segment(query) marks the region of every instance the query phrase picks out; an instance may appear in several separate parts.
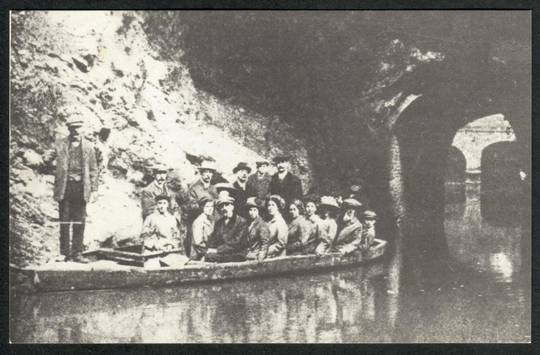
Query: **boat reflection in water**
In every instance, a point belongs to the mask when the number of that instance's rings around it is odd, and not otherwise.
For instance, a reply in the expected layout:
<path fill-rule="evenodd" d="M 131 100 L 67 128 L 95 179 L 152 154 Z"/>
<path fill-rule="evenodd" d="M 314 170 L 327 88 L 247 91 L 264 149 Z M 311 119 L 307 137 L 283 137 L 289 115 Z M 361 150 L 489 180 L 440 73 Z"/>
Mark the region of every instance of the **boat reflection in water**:
<path fill-rule="evenodd" d="M 465 268 L 442 280 L 438 288 L 422 288 L 415 275 L 402 267 L 404 261 L 400 249 L 407 239 L 399 240 L 385 259 L 377 263 L 332 272 L 204 285 L 194 285 L 171 288 L 54 293 L 38 295 L 16 295 L 11 304 L 11 341 L 16 342 L 530 342 L 530 279 L 518 277 L 524 269 L 522 226 L 494 226 L 482 220 L 478 192 L 473 189 L 466 193 L 467 199 L 457 198 L 447 205 L 445 227 L 451 255 Z"/>

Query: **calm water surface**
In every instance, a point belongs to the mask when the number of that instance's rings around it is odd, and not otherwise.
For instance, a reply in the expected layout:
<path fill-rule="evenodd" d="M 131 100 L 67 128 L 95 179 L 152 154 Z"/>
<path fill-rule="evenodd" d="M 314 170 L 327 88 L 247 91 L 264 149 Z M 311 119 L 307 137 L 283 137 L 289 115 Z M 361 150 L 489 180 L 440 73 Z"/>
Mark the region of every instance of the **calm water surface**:
<path fill-rule="evenodd" d="M 381 262 L 363 267 L 350 268 L 330 273 L 174 288 L 44 294 L 39 296 L 17 296 L 11 302 L 11 341 L 17 342 L 368 342 L 530 342 L 530 277 L 528 260 L 529 244 L 519 223 L 502 223 L 496 218 L 492 224 L 481 216 L 479 190 L 469 187 L 466 192 L 452 193 L 447 204 L 445 227 L 450 251 L 459 266 L 435 287 L 420 288 L 401 267 L 402 257 L 397 249 Z"/>

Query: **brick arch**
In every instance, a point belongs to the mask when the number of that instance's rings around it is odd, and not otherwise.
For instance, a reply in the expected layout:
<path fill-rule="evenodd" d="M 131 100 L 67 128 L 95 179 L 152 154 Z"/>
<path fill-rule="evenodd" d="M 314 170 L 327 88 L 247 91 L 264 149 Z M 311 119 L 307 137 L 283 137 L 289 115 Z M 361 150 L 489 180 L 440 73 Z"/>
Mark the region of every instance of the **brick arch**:
<path fill-rule="evenodd" d="M 471 174 L 481 173 L 481 161 L 482 153 L 486 147 L 498 142 L 511 142 L 516 141 L 516 137 L 509 121 L 505 120 L 503 114 L 495 114 L 477 119 L 467 124 L 457 131 L 452 142 L 452 146 L 460 150 L 466 158 L 466 173 Z"/>

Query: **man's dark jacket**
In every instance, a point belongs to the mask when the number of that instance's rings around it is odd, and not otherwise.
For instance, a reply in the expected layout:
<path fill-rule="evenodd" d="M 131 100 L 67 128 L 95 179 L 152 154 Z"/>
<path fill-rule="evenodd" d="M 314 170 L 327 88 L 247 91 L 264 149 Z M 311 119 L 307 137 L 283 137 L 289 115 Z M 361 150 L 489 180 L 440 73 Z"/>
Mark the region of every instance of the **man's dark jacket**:
<path fill-rule="evenodd" d="M 223 217 L 218 220 L 214 226 L 214 230 L 208 241 L 208 246 L 211 248 L 216 248 L 218 254 L 224 255 L 231 254 L 245 254 L 247 246 L 247 231 L 248 225 L 246 220 L 235 213 L 231 218 L 228 224 L 225 224 L 225 218 Z"/>
<path fill-rule="evenodd" d="M 282 181 L 280 181 L 277 173 L 273 175 L 270 184 L 270 193 L 279 195 L 288 203 L 295 199 L 302 199 L 303 195 L 302 186 L 300 179 L 296 176 L 288 172 L 285 176 Z"/>
<path fill-rule="evenodd" d="M 82 172 L 83 194 L 84 201 L 88 202 L 91 193 L 97 191 L 97 183 L 98 169 L 93 144 L 89 141 L 83 138 L 81 140 L 82 158 Z M 57 154 L 56 161 L 56 169 L 54 189 L 54 199 L 61 202 L 64 198 L 68 179 L 69 161 L 69 146 L 70 144 L 69 137 L 66 138 L 60 139 L 56 142 L 56 150 Z"/>

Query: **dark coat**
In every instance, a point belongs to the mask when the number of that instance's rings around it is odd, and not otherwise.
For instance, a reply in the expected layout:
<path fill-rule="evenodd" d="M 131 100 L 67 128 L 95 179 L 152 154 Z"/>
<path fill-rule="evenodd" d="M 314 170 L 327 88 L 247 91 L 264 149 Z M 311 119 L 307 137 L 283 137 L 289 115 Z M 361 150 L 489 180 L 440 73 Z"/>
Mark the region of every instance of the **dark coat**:
<path fill-rule="evenodd" d="M 218 254 L 238 254 L 245 253 L 247 248 L 247 228 L 248 228 L 246 220 L 242 217 L 234 214 L 228 224 L 225 224 L 225 217 L 220 218 L 215 224 L 214 230 L 208 241 L 208 246 L 211 248 L 216 248 Z"/>
<path fill-rule="evenodd" d="M 253 173 L 255 174 L 250 175 L 247 182 L 246 186 L 246 190 L 248 197 L 254 196 L 263 199 L 270 193 L 270 182 L 272 178 L 269 174 L 264 174 L 263 178 L 259 179 L 257 173 Z"/>
<path fill-rule="evenodd" d="M 98 169 L 93 144 L 89 141 L 83 138 L 81 141 L 82 157 L 82 170 L 83 196 L 85 201 L 88 203 L 91 193 L 97 191 L 97 185 Z M 56 169 L 54 191 L 54 199 L 61 202 L 64 198 L 68 179 L 69 157 L 69 137 L 67 137 L 56 141 Z"/>
<path fill-rule="evenodd" d="M 233 186 L 236 190 L 234 191 L 234 195 L 232 196 L 235 200 L 235 209 L 236 213 L 245 218 L 247 216 L 247 212 L 245 209 L 245 204 L 248 196 L 247 194 L 247 190 L 244 190 L 236 180 L 233 184 Z"/>
<path fill-rule="evenodd" d="M 284 177 L 283 181 L 280 181 L 277 173 L 273 175 L 270 184 L 270 193 L 279 195 L 288 203 L 295 199 L 302 199 L 303 195 L 302 186 L 300 179 L 296 176 L 288 172 Z"/>
<path fill-rule="evenodd" d="M 362 232 L 363 228 L 361 223 L 355 217 L 350 223 L 342 227 L 342 229 L 338 232 L 333 245 L 333 249 L 342 253 L 347 254 L 352 252 L 357 249 L 361 246 L 362 238 Z"/>
<path fill-rule="evenodd" d="M 214 185 L 210 185 L 206 189 L 202 181 L 199 179 L 189 187 L 187 195 L 187 200 L 184 206 L 186 210 L 187 214 L 188 223 L 192 223 L 199 213 L 199 203 L 202 198 L 206 197 L 213 200 L 217 199 L 217 191 Z"/>

